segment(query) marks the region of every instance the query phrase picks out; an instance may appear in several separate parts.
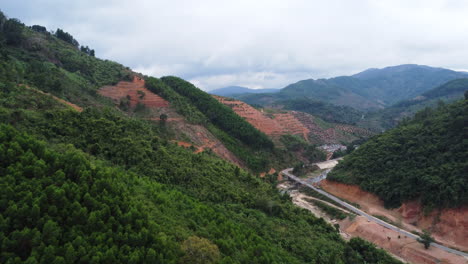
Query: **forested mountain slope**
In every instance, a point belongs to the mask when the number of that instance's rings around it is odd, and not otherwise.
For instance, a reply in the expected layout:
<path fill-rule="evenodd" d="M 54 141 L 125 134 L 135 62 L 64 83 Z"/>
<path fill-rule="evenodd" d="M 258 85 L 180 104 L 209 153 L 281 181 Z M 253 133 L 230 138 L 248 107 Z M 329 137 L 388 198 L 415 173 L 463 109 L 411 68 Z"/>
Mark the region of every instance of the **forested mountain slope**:
<path fill-rule="evenodd" d="M 430 90 L 412 99 L 402 101 L 379 111 L 365 115 L 367 117 L 358 121 L 358 125 L 375 130 L 383 130 L 395 127 L 403 118 L 411 117 L 418 111 L 426 107 L 436 107 L 439 103 L 450 102 L 462 98 L 465 91 L 468 91 L 468 78 L 463 78 L 450 81 L 440 86 Z"/>
<path fill-rule="evenodd" d="M 275 177 L 261 179 L 217 157 L 208 151 L 196 154 L 169 141 L 171 133 L 162 123 L 142 119 L 116 108 L 112 102 L 97 94 L 98 88 L 134 76 L 132 72 L 117 63 L 96 59 L 89 48 L 78 49 L 78 42 L 62 30 L 54 36 L 38 25 L 28 29 L 17 20 L 7 19 L 0 13 L 0 49 L 2 58 L 0 70 L 0 263 L 399 263 L 383 251 L 360 239 L 344 242 L 332 226 L 293 205 L 287 196 L 280 195 L 275 187 Z M 204 116 L 211 111 L 191 103 L 200 114 L 193 115 L 194 120 L 205 121 L 218 116 Z M 241 141 L 248 139 L 251 134 L 233 129 L 222 132 Z M 85 108 L 81 113 L 41 91 L 45 91 Z M 180 97 L 173 93 L 183 103 L 189 103 L 190 94 Z M 259 140 L 259 147 L 269 149 L 268 140 Z M 178 85 L 183 80 L 175 79 L 170 85 Z M 216 127 L 225 125 L 221 119 Z M 161 84 L 168 86 L 159 79 L 154 79 Z"/>
<path fill-rule="evenodd" d="M 97 94 L 101 87 L 117 84 L 121 80 L 132 81 L 135 76 L 144 77 L 117 63 L 96 58 L 87 47 L 79 46 L 78 41 L 62 30 L 57 30 L 55 34 L 50 33 L 44 28 L 40 26 L 26 27 L 18 20 L 2 18 L 4 31 L 1 37 L 3 41 L 0 47 L 1 53 L 4 59 L 0 63 L 0 73 L 7 86 L 11 84 L 6 80 L 13 80 L 17 84 L 21 83 L 52 94 L 64 100 L 82 107 L 91 106 L 114 106 L 112 102 Z M 155 78 L 148 85 L 160 84 L 166 88 L 151 90 L 166 99 L 177 111 L 183 118 L 182 122 L 196 123 L 205 127 L 210 131 L 202 131 L 208 136 L 204 138 L 217 138 L 248 168 L 256 172 L 268 170 L 273 166 L 279 166 L 292 158 L 286 153 L 279 150 L 272 156 L 273 143 L 262 133 L 257 130 L 229 109 L 224 109 L 224 113 L 215 119 L 220 121 L 220 117 L 235 119 L 235 124 L 230 121 L 221 127 L 219 122 L 213 125 L 214 119 L 206 113 L 201 112 L 194 103 L 198 101 L 198 98 L 191 100 Z M 134 116 L 147 117 L 144 103 L 145 92 L 141 92 L 136 96 L 128 94 L 120 99 L 119 109 Z M 192 89 L 200 92 L 195 96 L 206 98 L 210 96 L 186 82 Z M 169 134 L 195 133 L 191 130 L 185 131 L 176 130 L 175 132 L 168 131 Z M 219 103 L 211 97 L 210 104 L 218 104 L 216 109 L 221 109 Z M 257 139 L 248 142 L 244 140 L 248 137 Z M 240 129 L 240 133 L 233 130 Z M 222 144 L 215 141 L 213 144 Z M 257 147 L 260 145 L 269 147 Z"/>
<path fill-rule="evenodd" d="M 316 101 L 334 106 L 343 107 L 351 107 L 357 110 L 364 111 L 372 111 L 384 108 L 394 104 L 400 101 L 411 99 L 439 86 L 449 81 L 462 78 L 468 78 L 468 73 L 464 72 L 458 72 L 446 69 L 426 66 L 409 64 L 389 67 L 381 69 L 370 69 L 351 76 L 343 76 L 326 79 L 315 79 L 302 80 L 287 86 L 282 89 L 277 93 L 253 94 L 234 95 L 234 97 L 250 104 L 256 104 L 265 106 L 278 105 L 278 104 L 288 106 L 293 105 L 295 100 L 309 100 L 314 105 Z M 309 107 L 309 111 L 313 110 L 319 112 L 316 108 Z M 340 116 L 339 112 L 335 115 Z"/>
<path fill-rule="evenodd" d="M 329 175 L 331 180 L 339 181 L 350 184 L 357 184 L 365 190 L 375 193 L 390 207 L 397 207 L 403 202 L 416 199 L 421 199 L 421 203 L 429 209 L 436 208 L 456 207 L 468 204 L 468 180 L 467 175 L 468 147 L 466 125 L 468 121 L 468 101 L 465 93 L 465 99 L 449 105 L 441 105 L 435 110 L 427 108 L 417 113 L 413 119 L 404 121 L 397 127 L 371 139 L 344 159 Z"/>
<path fill-rule="evenodd" d="M 362 90 L 353 90 L 368 98 L 381 100 L 388 105 L 396 103 L 400 101 L 413 98 L 445 83 L 451 80 L 462 78 L 468 78 L 468 72 L 459 72 L 442 68 L 431 67 L 423 65 L 407 64 L 403 65 L 393 66 L 380 69 L 370 69 L 354 75 L 351 77 L 361 80 L 367 84 Z"/>

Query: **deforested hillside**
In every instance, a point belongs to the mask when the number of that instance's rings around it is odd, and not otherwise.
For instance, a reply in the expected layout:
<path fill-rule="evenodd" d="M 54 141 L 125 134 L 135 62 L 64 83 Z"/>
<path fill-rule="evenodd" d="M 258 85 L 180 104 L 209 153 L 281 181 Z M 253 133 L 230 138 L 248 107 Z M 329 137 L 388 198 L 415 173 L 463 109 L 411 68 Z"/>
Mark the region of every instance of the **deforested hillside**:
<path fill-rule="evenodd" d="M 306 211 L 293 205 L 288 196 L 280 194 L 276 188 L 276 176 L 261 178 L 220 158 L 209 151 L 200 152 L 178 146 L 172 140 L 175 133 L 167 124 L 174 117 L 161 115 L 176 112 L 189 123 L 201 124 L 225 141 L 232 140 L 231 144 L 251 144 L 250 148 L 239 145 L 239 149 L 252 156 L 259 155 L 255 150 L 264 149 L 261 153 L 275 154 L 270 141 L 241 118 L 232 116 L 232 110 L 226 107 L 221 113 L 229 116 L 214 116 L 212 110 L 196 103 L 191 95 L 173 85 L 187 84 L 178 78 L 172 83 L 136 74 L 118 63 L 97 59 L 93 50 L 82 46 L 67 32 L 58 29 L 53 35 L 42 26 L 25 27 L 20 21 L 7 18 L 0 12 L 0 168 L 0 263 L 354 263 L 401 263 L 370 243 L 359 239 L 343 240 L 335 228 Z M 119 88 L 128 90 L 119 98 Z M 155 95 L 147 95 L 151 89 L 158 90 Z M 156 82 L 155 87 L 145 83 L 146 91 L 143 82 Z M 102 96 L 98 93 L 106 94 L 114 100 Z M 151 120 L 158 113 L 159 120 Z M 249 141 L 258 136 L 258 142 Z"/>
<path fill-rule="evenodd" d="M 328 144 L 349 143 L 356 140 L 370 137 L 372 134 L 370 131 L 350 125 L 341 124 L 332 122 L 325 122 L 316 116 L 300 111 L 290 111 L 267 108 L 257 109 L 241 101 L 226 97 L 214 96 L 217 100 L 233 109 L 239 115 L 259 130 L 263 132 L 276 142 L 283 136 L 288 135 L 296 135 L 300 137 L 304 140 L 312 144 Z"/>
<path fill-rule="evenodd" d="M 466 124 L 468 123 L 468 101 L 465 94 L 465 99 L 449 105 L 440 105 L 436 110 L 427 108 L 417 113 L 413 119 L 404 121 L 397 127 L 371 139 L 343 160 L 330 175 L 330 179 L 350 184 L 357 184 L 365 190 L 375 193 L 390 207 L 396 207 L 407 201 L 419 199 L 429 212 L 433 208 L 457 207 L 468 204 L 468 187 L 467 168 L 468 152 Z"/>

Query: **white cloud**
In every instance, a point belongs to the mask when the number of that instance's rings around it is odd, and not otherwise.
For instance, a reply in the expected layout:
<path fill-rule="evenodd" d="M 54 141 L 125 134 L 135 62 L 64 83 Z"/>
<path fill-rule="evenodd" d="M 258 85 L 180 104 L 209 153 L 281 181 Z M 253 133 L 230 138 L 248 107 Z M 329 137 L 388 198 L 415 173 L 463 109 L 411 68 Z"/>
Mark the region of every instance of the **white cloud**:
<path fill-rule="evenodd" d="M 271 87 L 280 87 L 303 78 L 329 77 L 344 74 L 351 74 L 370 67 L 379 67 L 407 63 L 414 63 L 451 68 L 468 69 L 468 38 L 467 1 L 445 0 L 406 1 L 402 0 L 358 0 L 354 1 L 342 0 L 320 1 L 316 0 L 266 1 L 224 1 L 216 0 L 182 1 L 120 0 L 114 1 L 94 0 L 70 1 L 48 0 L 15 0 L 1 5 L 7 15 L 19 18 L 27 24 L 39 23 L 53 29 L 60 27 L 71 33 L 81 42 L 95 49 L 99 57 L 115 60 L 144 73 L 159 76 L 168 74 L 181 76 L 208 90 L 228 85 L 243 85 L 256 88 Z"/>

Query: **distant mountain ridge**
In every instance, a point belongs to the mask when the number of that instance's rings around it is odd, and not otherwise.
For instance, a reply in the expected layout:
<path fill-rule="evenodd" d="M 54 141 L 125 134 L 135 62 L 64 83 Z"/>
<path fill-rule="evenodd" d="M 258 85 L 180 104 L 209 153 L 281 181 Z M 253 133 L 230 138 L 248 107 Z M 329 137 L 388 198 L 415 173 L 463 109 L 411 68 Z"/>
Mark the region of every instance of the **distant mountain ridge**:
<path fill-rule="evenodd" d="M 404 65 L 392 66 L 380 69 L 372 68 L 350 76 L 342 76 L 326 79 L 315 79 L 302 80 L 287 86 L 274 94 L 245 94 L 234 97 L 252 104 L 274 104 L 277 100 L 298 99 L 308 98 L 322 101 L 336 105 L 349 106 L 361 110 L 369 110 L 383 108 L 403 100 L 408 100 L 445 83 L 452 80 L 462 78 L 468 78 L 468 72 L 459 72 L 447 69 L 413 64 L 406 64 Z"/>
<path fill-rule="evenodd" d="M 229 86 L 227 87 L 221 88 L 209 91 L 208 93 L 215 95 L 222 96 L 229 96 L 243 94 L 249 94 L 268 93 L 273 93 L 278 92 L 281 90 L 279 89 L 253 89 L 245 87 L 239 86 Z"/>
<path fill-rule="evenodd" d="M 406 65 L 392 66 L 381 69 L 370 69 L 351 76 L 365 82 L 360 90 L 353 89 L 353 91 L 368 98 L 377 100 L 381 100 L 387 104 L 392 104 L 402 100 L 410 99 L 454 79 L 464 78 L 468 78 L 468 72 L 459 72 L 447 69 L 413 64 L 404 64 Z"/>
<path fill-rule="evenodd" d="M 395 126 L 404 118 L 412 117 L 416 112 L 421 110 L 426 107 L 435 107 L 440 104 L 449 102 L 463 98 L 464 93 L 468 91 L 468 78 L 463 78 L 450 81 L 440 86 L 425 92 L 420 95 L 410 99 L 401 101 L 375 113 L 370 114 L 366 120 L 362 120 L 358 122 L 358 125 L 372 129 L 383 130 L 391 128 Z"/>

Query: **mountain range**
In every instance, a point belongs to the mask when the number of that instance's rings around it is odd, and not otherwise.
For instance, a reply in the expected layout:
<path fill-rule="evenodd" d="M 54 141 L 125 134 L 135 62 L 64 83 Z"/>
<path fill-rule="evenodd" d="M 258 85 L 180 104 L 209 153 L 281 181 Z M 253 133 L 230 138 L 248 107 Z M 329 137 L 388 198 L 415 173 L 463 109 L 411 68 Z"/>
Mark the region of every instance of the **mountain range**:
<path fill-rule="evenodd" d="M 245 94 L 233 96 L 250 104 L 273 105 L 279 100 L 308 98 L 321 101 L 335 105 L 348 106 L 365 111 L 381 109 L 403 100 L 408 100 L 447 82 L 456 79 L 468 77 L 468 73 L 464 72 L 459 72 L 447 69 L 413 64 L 407 64 L 377 69 L 369 69 L 351 76 L 343 76 L 326 79 L 311 79 L 299 81 L 283 88 L 278 93 L 254 94 Z"/>
<path fill-rule="evenodd" d="M 401 101 L 381 110 L 367 114 L 366 118 L 362 119 L 357 122 L 360 126 L 370 128 L 381 130 L 385 130 L 396 126 L 402 119 L 411 117 L 418 111 L 424 108 L 428 107 L 432 108 L 444 103 L 453 101 L 458 99 L 463 98 L 465 92 L 468 91 L 468 78 L 463 78 L 450 81 L 430 90 L 425 92 L 420 95 L 410 99 Z"/>
<path fill-rule="evenodd" d="M 239 86 L 229 86 L 227 87 L 221 88 L 209 91 L 210 94 L 221 96 L 231 97 L 235 95 L 243 94 L 247 94 L 268 93 L 272 93 L 279 92 L 279 89 L 253 89 L 245 87 Z"/>

